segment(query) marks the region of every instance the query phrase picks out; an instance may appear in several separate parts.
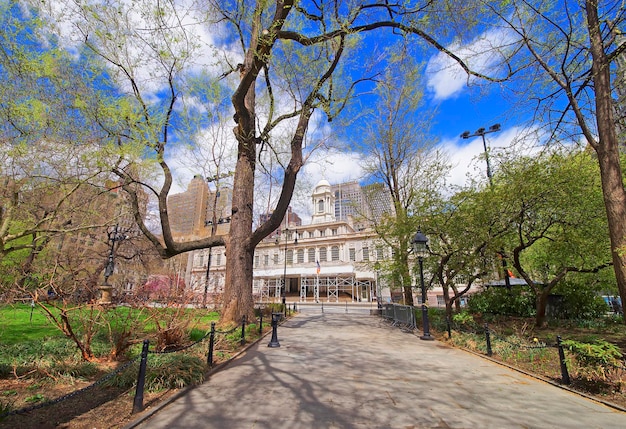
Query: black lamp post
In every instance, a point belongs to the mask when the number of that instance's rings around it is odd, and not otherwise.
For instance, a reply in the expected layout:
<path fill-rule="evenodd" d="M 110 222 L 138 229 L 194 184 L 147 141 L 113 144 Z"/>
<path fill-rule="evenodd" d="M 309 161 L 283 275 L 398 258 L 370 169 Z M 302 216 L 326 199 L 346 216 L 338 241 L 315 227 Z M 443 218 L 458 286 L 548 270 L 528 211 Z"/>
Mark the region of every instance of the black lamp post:
<path fill-rule="evenodd" d="M 490 126 L 488 130 L 482 127 L 473 133 L 471 135 L 469 131 L 464 131 L 460 136 L 461 138 L 466 139 L 477 136 L 481 136 L 482 138 L 485 156 L 487 167 L 487 176 L 491 187 L 493 185 L 492 178 L 492 174 L 490 166 L 489 157 L 485 138 L 485 134 L 496 132 L 502 130 L 500 124 L 495 124 Z"/>
<path fill-rule="evenodd" d="M 212 248 L 209 248 L 208 255 L 207 267 L 205 277 L 204 293 L 203 296 L 202 307 L 204 308 L 206 307 L 206 303 L 208 292 L 210 276 L 210 269 L 212 253 Z"/>
<path fill-rule="evenodd" d="M 289 234 L 289 230 L 287 227 L 283 232 L 285 236 L 284 260 L 284 269 L 282 283 L 282 303 L 286 313 L 286 278 L 287 260 L 288 244 Z M 295 236 L 294 245 L 297 245 L 298 241 L 297 238 L 297 230 L 295 230 Z M 278 244 L 278 238 L 277 241 Z M 292 262 L 293 264 L 293 259 Z"/>
<path fill-rule="evenodd" d="M 107 232 L 108 240 L 110 244 L 107 261 L 104 273 L 104 284 L 99 288 L 102 293 L 100 300 L 100 304 L 111 304 L 111 293 L 112 287 L 108 281 L 109 277 L 114 273 L 115 263 L 114 259 L 115 257 L 115 243 L 129 238 L 125 231 L 120 231 L 118 225 L 115 225 L 113 230 Z"/>
<path fill-rule="evenodd" d="M 434 338 L 430 335 L 428 314 L 427 297 L 423 272 L 423 258 L 428 255 L 429 251 L 428 244 L 428 238 L 418 229 L 411 243 L 414 252 L 418 259 L 419 265 L 422 302 L 422 316 L 423 334 L 419 339 L 426 340 L 433 340 Z"/>

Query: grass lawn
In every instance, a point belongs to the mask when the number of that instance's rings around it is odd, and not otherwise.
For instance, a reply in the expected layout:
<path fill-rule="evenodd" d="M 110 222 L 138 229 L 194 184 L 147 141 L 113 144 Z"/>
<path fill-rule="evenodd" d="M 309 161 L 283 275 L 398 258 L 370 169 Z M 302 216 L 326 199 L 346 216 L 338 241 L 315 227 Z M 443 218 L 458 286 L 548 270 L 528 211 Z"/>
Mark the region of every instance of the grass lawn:
<path fill-rule="evenodd" d="M 33 307 L 29 304 L 14 304 L 12 305 L 0 305 L 0 344 L 9 345 L 22 344 L 45 339 L 64 337 L 63 333 L 50 321 L 44 311 L 38 306 Z M 113 327 L 134 321 L 139 321 L 135 325 L 140 326 L 145 334 L 155 333 L 156 329 L 156 322 L 152 316 L 156 314 L 162 324 L 169 317 L 174 310 L 170 309 L 139 309 L 124 307 L 115 307 L 107 317 Z M 217 312 L 200 309 L 186 309 L 181 311 L 188 317 L 192 319 L 190 337 L 194 339 L 200 337 L 210 329 L 211 322 L 219 320 L 219 316 Z M 89 309 L 81 310 L 86 317 Z"/>
<path fill-rule="evenodd" d="M 0 306 L 0 343 L 4 345 L 11 345 L 19 343 L 40 340 L 44 338 L 59 337 L 64 336 L 57 328 L 52 325 L 41 309 L 36 306 L 34 308 L 29 304 L 16 304 L 14 305 L 6 305 Z"/>

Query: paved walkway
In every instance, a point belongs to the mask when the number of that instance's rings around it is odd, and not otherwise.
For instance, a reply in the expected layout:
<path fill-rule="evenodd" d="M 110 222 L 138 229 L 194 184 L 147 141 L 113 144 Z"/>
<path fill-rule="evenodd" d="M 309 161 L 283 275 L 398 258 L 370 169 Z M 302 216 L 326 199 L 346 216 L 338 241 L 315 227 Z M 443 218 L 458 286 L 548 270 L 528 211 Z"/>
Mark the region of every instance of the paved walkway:
<path fill-rule="evenodd" d="M 450 348 L 437 341 L 421 341 L 417 336 L 392 327 L 377 317 L 326 312 L 322 314 L 299 314 L 278 327 L 279 348 L 268 348 L 269 336 L 252 347 L 223 370 L 215 373 L 203 384 L 169 404 L 140 425 L 141 428 L 230 429 L 247 428 L 325 428 L 482 428 L 626 428 L 626 414 L 460 350 Z"/>

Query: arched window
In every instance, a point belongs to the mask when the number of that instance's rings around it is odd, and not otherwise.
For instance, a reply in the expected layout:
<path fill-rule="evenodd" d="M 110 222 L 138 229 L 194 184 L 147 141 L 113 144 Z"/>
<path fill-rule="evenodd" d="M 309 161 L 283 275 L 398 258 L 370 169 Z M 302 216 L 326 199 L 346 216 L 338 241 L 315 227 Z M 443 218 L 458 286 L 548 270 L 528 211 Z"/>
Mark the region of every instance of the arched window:
<path fill-rule="evenodd" d="M 311 263 L 316 261 L 315 256 L 315 248 L 309 248 L 308 251 L 308 262 L 310 262 Z"/>
<path fill-rule="evenodd" d="M 326 262 L 327 260 L 327 249 L 324 247 L 323 247 L 319 249 L 319 258 L 320 262 Z"/>
<path fill-rule="evenodd" d="M 333 246 L 331 249 L 331 260 L 334 261 L 339 261 L 339 247 L 337 246 Z"/>
<path fill-rule="evenodd" d="M 289 264 L 293 264 L 293 256 L 294 258 L 293 250 L 288 250 L 286 254 L 286 262 Z"/>
<path fill-rule="evenodd" d="M 300 263 L 304 263 L 304 249 L 299 249 L 297 252 L 297 262 Z"/>
<path fill-rule="evenodd" d="M 319 213 L 323 213 L 324 211 L 324 201 L 325 200 L 322 199 L 318 200 L 318 211 Z"/>

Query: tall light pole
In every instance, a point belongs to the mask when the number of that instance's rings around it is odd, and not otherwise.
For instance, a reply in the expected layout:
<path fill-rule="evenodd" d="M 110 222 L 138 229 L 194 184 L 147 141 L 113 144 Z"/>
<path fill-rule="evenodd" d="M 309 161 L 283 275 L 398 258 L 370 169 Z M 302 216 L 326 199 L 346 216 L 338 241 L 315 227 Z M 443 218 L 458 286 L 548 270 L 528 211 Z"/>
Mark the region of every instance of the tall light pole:
<path fill-rule="evenodd" d="M 482 127 L 477 130 L 473 133 L 470 133 L 470 131 L 465 131 L 459 136 L 464 139 L 468 139 L 471 137 L 480 136 L 482 137 L 483 145 L 487 167 L 487 176 L 491 187 L 493 184 L 492 179 L 492 175 L 489 158 L 488 152 L 486 144 L 485 134 L 497 132 L 501 130 L 500 124 L 495 124 L 490 126 L 488 130 Z"/>
<path fill-rule="evenodd" d="M 497 123 L 491 126 L 486 130 L 482 127 L 480 128 L 472 134 L 468 131 L 464 131 L 460 136 L 461 138 L 466 139 L 476 136 L 481 136 L 482 138 L 485 156 L 487 167 L 487 175 L 489 182 L 490 186 L 493 187 L 492 173 L 491 171 L 488 152 L 486 144 L 485 134 L 501 131 L 501 125 Z M 511 288 L 507 265 L 505 257 L 503 252 L 499 252 L 502 262 L 504 272 L 504 276 L 505 284 L 508 290 Z"/>
<path fill-rule="evenodd" d="M 210 276 L 210 269 L 212 253 L 212 248 L 208 248 L 208 256 L 207 267 L 205 277 L 205 282 L 203 298 L 202 307 L 205 308 L 206 306 L 206 301 L 208 292 Z"/>
<path fill-rule="evenodd" d="M 275 297 L 282 296 L 282 302 L 285 314 L 286 314 L 286 277 L 287 261 L 287 257 L 289 234 L 289 228 L 285 228 L 282 232 L 283 232 L 285 236 L 284 259 L 284 269 L 282 281 L 282 294 L 279 288 Z M 295 230 L 295 236 L 294 245 L 297 245 L 298 241 L 297 236 L 297 230 Z M 279 239 L 277 236 L 276 240 L 276 244 L 279 245 Z"/>
<path fill-rule="evenodd" d="M 423 272 L 423 258 L 428 255 L 429 251 L 428 244 L 428 238 L 418 229 L 411 243 L 415 255 L 417 256 L 419 264 L 420 278 L 422 301 L 422 316 L 423 334 L 419 339 L 426 340 L 433 340 L 434 338 L 430 335 L 428 313 L 427 297 Z"/>

